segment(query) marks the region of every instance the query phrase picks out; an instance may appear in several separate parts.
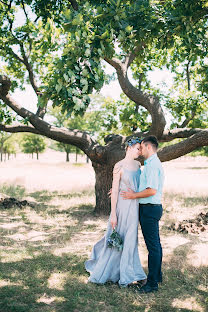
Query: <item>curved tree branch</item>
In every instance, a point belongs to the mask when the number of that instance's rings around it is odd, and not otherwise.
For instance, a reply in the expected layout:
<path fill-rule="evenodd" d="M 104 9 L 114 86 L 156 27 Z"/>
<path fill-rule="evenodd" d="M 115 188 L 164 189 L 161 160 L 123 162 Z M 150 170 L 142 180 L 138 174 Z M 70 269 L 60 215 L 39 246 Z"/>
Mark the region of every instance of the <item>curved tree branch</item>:
<path fill-rule="evenodd" d="M 3 96 L 7 95 L 9 91 L 11 86 L 11 82 L 9 78 L 8 77 L 4 75 L 0 75 L 0 94 L 4 95 Z"/>
<path fill-rule="evenodd" d="M 137 46 L 134 50 L 135 51 L 133 51 L 126 56 L 125 61 L 124 63 L 126 68 L 128 69 L 129 67 L 136 57 L 138 52 L 144 48 L 145 46 L 144 42 L 143 44 L 142 42 L 141 44 Z"/>
<path fill-rule="evenodd" d="M 122 61 L 114 57 L 111 59 L 110 59 L 106 57 L 105 56 L 104 60 L 111 65 L 117 70 L 122 70 L 120 69 L 124 68 L 124 63 L 122 63 Z"/>
<path fill-rule="evenodd" d="M 29 50 L 27 54 L 25 51 L 24 46 L 23 42 L 22 42 L 14 35 L 12 31 L 13 21 L 9 21 L 10 25 L 10 31 L 17 45 L 18 44 L 19 45 L 22 57 L 21 57 L 10 48 L 9 49 L 6 45 L 5 47 L 13 56 L 14 58 L 23 64 L 24 64 L 28 72 L 29 76 L 30 83 L 33 89 L 37 96 L 41 96 L 41 93 L 38 87 L 38 85 L 36 81 L 32 66 L 31 65 L 29 62 L 29 56 L 32 49 L 32 41 L 29 36 L 29 34 L 27 34 L 24 36 L 24 40 L 27 36 L 29 40 Z M 46 112 L 46 110 L 40 109 L 38 109 L 36 114 L 43 118 Z M 28 18 L 27 13 L 25 9 L 24 2 L 21 0 L 21 1 L 26 18 Z"/>
<path fill-rule="evenodd" d="M 39 133 L 46 136 L 51 138 L 52 139 L 65 143 L 73 144 L 77 146 L 86 152 L 87 149 L 91 146 L 95 144 L 95 143 L 87 133 L 85 132 L 80 131 L 76 130 L 69 130 L 65 128 L 58 128 L 42 120 L 40 117 L 26 109 L 22 107 L 16 102 L 12 99 L 10 95 L 8 94 L 2 97 L 0 93 L 0 97 L 4 102 L 7 106 L 8 106 L 20 116 L 24 118 L 24 119 L 27 118 L 28 120 Z"/>
<path fill-rule="evenodd" d="M 25 1 L 21 0 L 21 2 L 25 16 L 28 21 L 28 16 L 26 11 L 24 2 Z"/>
<path fill-rule="evenodd" d="M 137 106 L 141 105 L 148 110 L 151 116 L 152 120 L 152 124 L 148 134 L 152 134 L 156 135 L 159 140 L 162 135 L 166 124 L 165 116 L 161 106 L 159 102 L 159 97 L 149 95 L 143 92 L 132 85 L 128 78 L 127 72 L 130 65 L 133 61 L 136 56 L 136 52 L 138 52 L 138 49 L 142 49 L 144 45 L 140 45 L 130 54 L 126 58 L 125 62 L 123 63 L 119 60 L 115 58 L 110 59 L 106 57 L 103 59 L 111 65 L 116 69 L 119 82 L 121 87 L 123 91 L 131 100 L 135 102 Z"/>
<path fill-rule="evenodd" d="M 29 78 L 31 85 L 37 96 L 41 96 L 41 92 L 40 92 L 36 81 L 35 78 L 34 71 L 33 73 L 32 67 L 28 60 L 28 56 L 26 54 L 24 50 L 23 44 L 19 43 L 21 46 L 21 50 L 23 57 L 23 59 L 16 54 L 12 49 L 9 49 L 10 52 L 14 57 L 16 59 L 20 62 L 24 64 L 29 74 Z M 39 107 L 36 113 L 36 115 L 43 119 L 44 116 L 46 112 L 46 108 L 41 108 Z M 30 40 L 30 50 L 31 48 L 32 43 Z"/>
<path fill-rule="evenodd" d="M 190 117 L 185 119 L 181 125 L 180 128 L 185 128 L 191 120 L 193 120 L 196 114 L 197 113 L 193 111 L 192 110 L 191 115 Z"/>
<path fill-rule="evenodd" d="M 101 146 L 95 141 L 93 140 L 87 132 L 76 130 L 72 130 L 64 128 L 59 128 L 52 125 L 41 119 L 40 117 L 21 106 L 8 94 L 9 88 L 11 84 L 10 80 L 5 76 L 0 76 L 0 99 L 8 106 L 20 116 L 25 119 L 26 117 L 35 130 L 31 127 L 28 128 L 29 132 L 33 132 L 37 131 L 37 133 L 60 142 L 74 145 L 83 150 L 86 155 L 92 160 L 96 160 L 96 162 L 106 162 L 106 148 Z M 2 130 L 9 132 L 9 128 L 15 132 L 15 126 L 2 126 Z M 23 126 L 21 126 L 21 130 L 23 130 Z M 25 132 L 27 128 L 24 127 Z"/>
<path fill-rule="evenodd" d="M 3 131 L 11 133 L 28 132 L 36 134 L 40 134 L 41 133 L 34 128 L 30 126 L 26 126 L 21 124 L 11 125 L 6 125 L 0 124 L 0 131 Z"/>
<path fill-rule="evenodd" d="M 20 43 L 22 56 L 23 58 L 23 63 L 25 66 L 29 74 L 29 79 L 33 89 L 35 91 L 36 95 L 39 95 L 40 93 L 37 83 L 35 79 L 35 77 L 31 64 L 30 64 L 27 56 L 26 55 L 25 50 L 24 52 L 24 47 L 22 43 Z"/>
<path fill-rule="evenodd" d="M 9 5 L 5 2 L 1 0 L 0 1 L 1 3 L 7 6 Z"/>
<path fill-rule="evenodd" d="M 206 129 L 196 133 L 182 142 L 168 146 L 163 148 L 158 151 L 158 155 L 160 159 L 162 162 L 171 160 L 182 156 L 195 150 L 196 148 L 204 146 L 208 146 L 208 130 Z"/>
<path fill-rule="evenodd" d="M 20 58 L 22 57 L 20 57 L 10 48 L 8 49 L 10 52 L 14 57 L 14 58 L 18 60 L 19 62 L 24 63 L 24 60 Z"/>
<path fill-rule="evenodd" d="M 165 130 L 163 134 L 159 141 L 162 142 L 169 142 L 173 140 L 173 139 L 180 138 L 187 138 L 193 135 L 194 134 L 198 133 L 204 130 L 200 129 L 201 128 L 193 128 L 195 129 L 189 128 L 175 128 L 177 129 L 169 130 Z"/>
<path fill-rule="evenodd" d="M 122 89 L 125 94 L 133 101 L 137 104 L 137 106 L 141 105 L 142 106 L 148 110 L 150 114 L 152 119 L 152 123 L 151 127 L 149 131 L 149 134 L 153 134 L 157 136 L 159 140 L 162 135 L 166 124 L 164 113 L 161 106 L 159 102 L 159 98 L 155 96 L 147 95 L 149 94 L 144 93 L 132 85 L 128 78 L 127 73 L 126 71 L 120 70 L 121 71 L 117 71 L 118 79 Z"/>
<path fill-rule="evenodd" d="M 9 50 L 14 57 L 16 59 L 20 62 L 24 64 L 29 74 L 29 79 L 34 91 L 37 95 L 41 92 L 39 92 L 37 82 L 35 81 L 35 77 L 33 72 L 31 64 L 29 62 L 28 57 L 25 52 L 24 48 L 24 44 L 14 35 L 12 31 L 13 21 L 9 21 L 10 25 L 10 32 L 16 42 L 20 47 L 21 55 L 22 53 L 22 58 L 15 53 L 12 49 L 5 46 L 5 49 Z M 26 15 L 27 17 L 27 14 L 24 7 L 24 2 L 22 1 L 23 8 Z M 30 46 L 30 51 L 32 47 L 32 42 L 31 39 L 29 44 Z M 30 36 L 27 33 L 25 38 Z"/>
<path fill-rule="evenodd" d="M 13 0 L 10 0 L 10 3 L 9 4 L 4 1 L 0 0 L 0 2 L 8 7 L 7 12 L 10 10 L 11 6 Z"/>

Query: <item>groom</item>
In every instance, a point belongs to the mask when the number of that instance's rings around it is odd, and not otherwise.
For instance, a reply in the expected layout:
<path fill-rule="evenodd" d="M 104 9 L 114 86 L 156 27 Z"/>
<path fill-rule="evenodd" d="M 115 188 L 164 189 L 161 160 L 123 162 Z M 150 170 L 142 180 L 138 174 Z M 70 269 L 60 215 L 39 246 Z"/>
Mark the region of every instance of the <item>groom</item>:
<path fill-rule="evenodd" d="M 162 215 L 162 208 L 161 201 L 164 176 L 162 165 L 157 155 L 158 142 L 155 136 L 148 136 L 142 140 L 141 147 L 141 153 L 145 160 L 144 163 L 144 168 L 141 174 L 139 188 L 139 192 L 135 192 L 129 188 L 127 192 L 123 191 L 121 194 L 124 199 L 139 199 L 139 220 L 144 238 L 148 251 L 148 272 L 147 283 L 139 289 L 139 293 L 147 293 L 159 290 L 158 289 L 158 282 L 162 282 L 162 274 L 161 270 L 162 258 L 162 248 L 160 243 L 159 228 L 159 221 Z"/>

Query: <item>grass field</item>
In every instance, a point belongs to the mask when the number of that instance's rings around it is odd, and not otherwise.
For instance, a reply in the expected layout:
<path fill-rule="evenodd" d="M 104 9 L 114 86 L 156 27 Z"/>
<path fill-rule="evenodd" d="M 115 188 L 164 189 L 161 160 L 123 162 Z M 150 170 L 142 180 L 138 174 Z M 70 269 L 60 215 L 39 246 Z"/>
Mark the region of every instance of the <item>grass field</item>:
<path fill-rule="evenodd" d="M 34 207 L 27 206 L 23 208 L 0 209 L 0 230 L 1 234 L 0 253 L 1 260 L 0 267 L 0 312 L 103 312 L 127 312 L 142 311 L 147 312 L 208 311 L 208 297 L 207 293 L 208 275 L 207 266 L 208 262 L 207 233 L 202 233 L 198 235 L 182 234 L 168 230 L 168 226 L 174 221 L 195 217 L 200 211 L 208 211 L 208 193 L 207 188 L 208 166 L 208 159 L 202 157 L 197 159 L 185 158 L 164 164 L 166 178 L 163 202 L 164 206 L 164 213 L 161 223 L 161 238 L 164 254 L 163 267 L 164 281 L 157 293 L 146 295 L 139 295 L 134 288 L 121 289 L 116 285 L 110 285 L 99 286 L 87 283 L 88 275 L 84 268 L 84 261 L 89 257 L 93 244 L 104 234 L 108 217 L 96 217 L 93 212 L 95 203 L 94 190 L 94 174 L 90 164 L 81 163 L 80 165 L 63 163 L 60 155 L 54 153 L 40 156 L 40 161 L 17 158 L 0 164 L 0 191 L 3 197 L 10 196 L 27 200 L 33 203 Z M 140 256 L 143 266 L 147 271 L 147 253 L 140 229 L 139 230 L 139 248 Z"/>

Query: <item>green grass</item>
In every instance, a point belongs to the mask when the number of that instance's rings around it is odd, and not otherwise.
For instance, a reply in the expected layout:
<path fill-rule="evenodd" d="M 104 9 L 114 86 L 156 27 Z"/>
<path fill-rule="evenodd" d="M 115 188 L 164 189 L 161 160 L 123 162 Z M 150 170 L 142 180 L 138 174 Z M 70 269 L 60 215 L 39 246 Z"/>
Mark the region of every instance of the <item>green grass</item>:
<path fill-rule="evenodd" d="M 25 188 L 22 186 L 17 185 L 19 186 L 4 184 L 0 186 L 0 193 L 1 193 L 5 194 L 11 197 L 16 197 L 14 198 L 21 199 L 24 195 L 25 197 L 26 192 Z"/>
<path fill-rule="evenodd" d="M 161 234 L 162 240 L 169 239 L 173 235 L 183 241 L 172 248 L 168 245 L 164 250 L 164 263 L 163 268 L 164 280 L 157 293 L 146 295 L 140 295 L 135 288 L 120 289 L 117 285 L 111 284 L 100 286 L 87 283 L 88 275 L 84 268 L 84 262 L 87 258 L 93 242 L 100 238 L 106 226 L 107 217 L 96 217 L 93 212 L 94 206 L 94 197 L 93 190 L 68 194 L 44 191 L 30 193 L 19 187 L 4 187 L 4 193 L 10 196 L 31 196 L 36 202 L 35 208 L 27 207 L 22 209 L 14 208 L 7 210 L 0 210 L 0 233 L 1 237 L 0 252 L 1 259 L 0 268 L 0 312 L 106 312 L 133 312 L 137 311 L 146 312 L 206 311 L 208 302 L 206 289 L 208 281 L 207 267 L 203 265 L 193 266 L 188 259 L 194 255 L 193 248 L 200 243 L 204 243 L 204 238 L 188 235 L 174 234 L 168 231 L 166 226 L 162 227 Z M 179 194 L 171 194 L 165 193 L 165 210 L 163 220 L 169 220 L 183 209 L 194 212 L 193 202 L 198 203 L 200 198 L 190 197 L 185 198 Z M 204 206 L 207 202 L 207 198 L 201 198 L 200 204 Z M 141 246 L 142 253 L 146 250 Z M 175 202 L 179 204 L 175 208 Z"/>

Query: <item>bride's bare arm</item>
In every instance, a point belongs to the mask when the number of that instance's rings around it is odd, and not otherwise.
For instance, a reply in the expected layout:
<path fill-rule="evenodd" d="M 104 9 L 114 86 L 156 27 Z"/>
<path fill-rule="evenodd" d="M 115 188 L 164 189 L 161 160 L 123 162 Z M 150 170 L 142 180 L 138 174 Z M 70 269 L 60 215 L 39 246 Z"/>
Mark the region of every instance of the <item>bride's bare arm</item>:
<path fill-rule="evenodd" d="M 119 190 L 119 186 L 121 175 L 121 166 L 118 162 L 114 167 L 113 174 L 112 192 L 111 193 L 111 225 L 113 229 L 116 227 L 117 223 L 116 208 L 118 197 Z"/>

